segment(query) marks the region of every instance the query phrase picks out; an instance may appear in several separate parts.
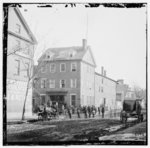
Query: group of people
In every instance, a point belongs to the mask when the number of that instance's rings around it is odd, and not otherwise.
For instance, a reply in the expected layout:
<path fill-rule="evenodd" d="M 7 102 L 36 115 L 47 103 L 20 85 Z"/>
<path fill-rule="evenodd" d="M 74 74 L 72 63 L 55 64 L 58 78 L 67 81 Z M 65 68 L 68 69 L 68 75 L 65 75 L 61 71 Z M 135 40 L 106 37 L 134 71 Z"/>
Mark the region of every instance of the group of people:
<path fill-rule="evenodd" d="M 73 117 L 71 116 L 76 114 L 78 118 L 81 118 L 81 114 L 85 115 L 84 116 L 84 118 L 89 118 L 93 117 L 93 119 L 98 112 L 99 116 L 102 115 L 102 118 L 104 118 L 104 114 L 105 110 L 104 106 L 96 108 L 94 105 L 90 106 L 80 106 L 76 107 L 72 106 L 62 105 L 62 107 L 61 112 L 57 105 L 49 105 L 51 106 L 47 105 L 49 106 L 45 105 L 41 105 L 40 107 L 39 105 L 38 112 L 42 112 L 42 109 L 45 113 L 49 113 L 54 116 L 57 116 L 61 114 L 68 116 L 70 119 Z"/>
<path fill-rule="evenodd" d="M 89 118 L 93 117 L 94 118 L 98 111 L 99 116 L 100 116 L 102 112 L 102 118 L 104 118 L 104 114 L 105 110 L 104 106 L 96 108 L 93 104 L 92 106 L 86 106 L 80 107 L 82 106 L 77 107 L 69 106 L 65 108 L 66 112 L 65 110 L 65 115 L 67 113 L 70 119 L 72 118 L 72 114 L 77 114 L 77 117 L 80 118 L 81 118 L 81 114 L 85 114 L 84 115 L 85 118 Z"/>

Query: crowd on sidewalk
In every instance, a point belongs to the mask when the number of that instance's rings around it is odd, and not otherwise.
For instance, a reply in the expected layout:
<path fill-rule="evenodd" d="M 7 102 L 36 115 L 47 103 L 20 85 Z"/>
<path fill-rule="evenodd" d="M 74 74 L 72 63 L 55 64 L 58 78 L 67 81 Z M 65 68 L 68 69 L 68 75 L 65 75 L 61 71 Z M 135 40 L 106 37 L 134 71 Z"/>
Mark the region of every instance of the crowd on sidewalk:
<path fill-rule="evenodd" d="M 64 105 L 62 106 L 61 110 L 59 109 L 57 105 L 53 105 L 49 106 L 45 105 L 42 105 L 38 107 L 38 116 L 39 116 L 46 118 L 47 118 L 47 115 L 50 115 L 52 118 L 52 116 L 56 118 L 60 116 L 63 116 L 70 119 L 75 118 L 93 118 L 97 115 L 101 116 L 103 119 L 105 116 L 105 106 L 97 107 L 93 106 L 95 105 L 89 106 L 81 106 L 77 107 Z"/>
<path fill-rule="evenodd" d="M 66 115 L 68 115 L 70 119 L 71 119 L 73 115 L 77 115 L 77 118 L 81 118 L 81 114 L 85 115 L 84 116 L 84 118 L 89 118 L 93 117 L 94 118 L 96 114 L 97 114 L 101 115 L 102 113 L 102 118 L 104 118 L 105 108 L 103 107 L 99 108 L 101 107 L 96 108 L 93 104 L 92 106 L 86 106 L 80 107 L 82 106 L 77 107 L 69 106 L 64 109 L 64 115 L 68 116 Z"/>

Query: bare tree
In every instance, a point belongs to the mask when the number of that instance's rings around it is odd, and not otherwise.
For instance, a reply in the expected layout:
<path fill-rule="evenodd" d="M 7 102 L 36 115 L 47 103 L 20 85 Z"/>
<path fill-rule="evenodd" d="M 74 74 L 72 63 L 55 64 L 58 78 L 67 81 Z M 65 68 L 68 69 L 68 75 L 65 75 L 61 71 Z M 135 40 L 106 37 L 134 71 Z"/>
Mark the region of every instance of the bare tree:
<path fill-rule="evenodd" d="M 136 98 L 141 99 L 145 99 L 146 95 L 146 91 L 138 86 L 134 86 L 134 90 L 136 97 Z"/>
<path fill-rule="evenodd" d="M 38 91 L 34 86 L 33 88 L 33 83 L 36 78 L 37 80 L 38 75 L 42 68 L 46 66 L 48 62 L 48 61 L 41 60 L 36 67 L 35 69 L 33 61 L 32 63 L 31 61 L 29 65 L 28 65 L 22 61 L 24 64 L 25 69 L 23 70 L 27 72 L 27 83 L 25 96 L 24 101 L 22 115 L 22 120 L 24 120 L 25 111 L 27 98 L 29 90 L 30 89 L 32 88 L 38 92 Z M 33 60 L 34 55 L 34 53 L 32 58 Z M 39 77 L 38 80 L 40 79 Z"/>

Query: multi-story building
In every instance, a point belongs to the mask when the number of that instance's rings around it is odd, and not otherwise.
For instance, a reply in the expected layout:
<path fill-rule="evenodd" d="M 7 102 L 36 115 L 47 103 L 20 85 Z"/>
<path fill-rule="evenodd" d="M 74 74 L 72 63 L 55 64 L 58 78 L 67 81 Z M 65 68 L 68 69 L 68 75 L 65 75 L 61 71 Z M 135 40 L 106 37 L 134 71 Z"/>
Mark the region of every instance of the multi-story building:
<path fill-rule="evenodd" d="M 116 81 L 106 76 L 106 72 L 102 66 L 102 69 L 101 74 L 97 73 L 95 73 L 95 106 L 99 107 L 100 106 L 105 106 L 106 111 L 116 109 L 115 106 L 116 108 Z"/>
<path fill-rule="evenodd" d="M 126 84 L 124 84 L 124 80 L 122 79 L 118 80 L 117 79 L 117 83 L 116 96 L 116 101 L 117 107 L 118 109 L 122 109 L 122 107 L 123 99 L 124 101 L 127 94 L 129 86 Z"/>
<path fill-rule="evenodd" d="M 61 106 L 63 104 L 74 106 L 85 105 L 93 105 L 95 104 L 94 100 L 94 96 L 95 70 L 96 65 L 90 48 L 91 47 L 87 46 L 87 42 L 84 38 L 83 41 L 83 46 L 79 47 L 53 48 L 47 49 L 45 53 L 39 58 L 38 63 L 38 67 L 41 63 L 42 66 L 40 72 L 37 73 L 37 76 L 38 80 L 36 84 L 36 91 L 34 91 L 34 94 L 38 92 L 40 95 L 39 99 L 36 97 L 33 98 L 34 106 L 37 104 L 42 104 L 49 103 L 54 104 L 58 103 L 58 106 Z"/>
<path fill-rule="evenodd" d="M 7 48 L 7 119 L 21 119 L 23 107 L 27 86 L 28 76 L 28 72 L 33 69 L 30 69 L 31 64 L 33 64 L 33 59 L 34 46 L 37 42 L 30 29 L 26 22 L 21 13 L 17 7 L 9 7 L 8 16 L 8 27 Z M 30 115 L 31 115 L 32 111 L 32 89 L 30 89 L 28 93 L 28 95 L 26 105 L 26 112 L 25 116 Z"/>

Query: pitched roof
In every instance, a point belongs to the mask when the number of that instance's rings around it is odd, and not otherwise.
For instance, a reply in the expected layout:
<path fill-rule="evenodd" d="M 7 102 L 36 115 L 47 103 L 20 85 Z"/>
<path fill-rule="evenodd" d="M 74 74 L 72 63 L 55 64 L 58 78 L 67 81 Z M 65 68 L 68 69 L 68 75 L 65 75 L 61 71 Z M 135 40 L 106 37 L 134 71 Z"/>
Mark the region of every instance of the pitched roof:
<path fill-rule="evenodd" d="M 103 77 L 112 81 L 116 83 L 118 82 L 110 78 L 103 75 L 96 72 L 94 73 L 97 75 Z"/>
<path fill-rule="evenodd" d="M 82 60 L 83 57 L 87 51 L 88 49 L 89 51 L 90 47 L 88 45 L 86 49 L 82 49 L 84 48 L 80 46 L 81 47 L 77 46 L 71 46 L 73 47 L 68 47 L 50 48 L 46 50 L 43 54 L 38 60 L 39 61 L 43 60 L 43 59 L 47 61 L 60 60 Z M 46 56 L 49 56 L 48 55 L 53 57 L 51 58 L 46 58 Z"/>
<path fill-rule="evenodd" d="M 26 21 L 20 11 L 18 7 L 15 7 L 14 9 L 17 14 L 19 18 L 26 30 L 31 39 L 34 44 L 37 44 L 37 41 L 35 37 L 29 27 Z"/>

